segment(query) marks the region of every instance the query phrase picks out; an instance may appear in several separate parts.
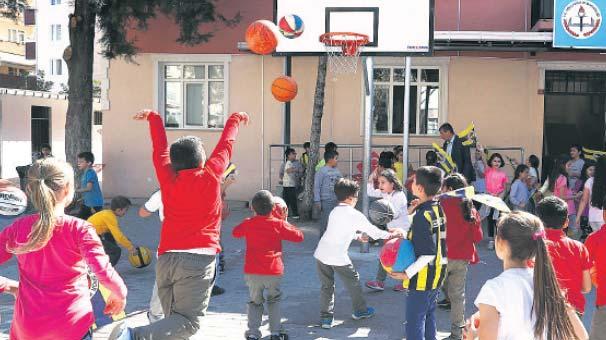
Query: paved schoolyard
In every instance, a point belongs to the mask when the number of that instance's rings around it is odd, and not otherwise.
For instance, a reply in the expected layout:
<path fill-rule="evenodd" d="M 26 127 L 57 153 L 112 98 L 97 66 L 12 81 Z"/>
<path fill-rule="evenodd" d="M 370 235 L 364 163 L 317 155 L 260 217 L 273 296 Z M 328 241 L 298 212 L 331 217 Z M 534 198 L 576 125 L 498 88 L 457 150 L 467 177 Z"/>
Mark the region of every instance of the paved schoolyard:
<path fill-rule="evenodd" d="M 317 226 L 312 223 L 301 223 L 297 225 L 305 232 L 305 240 L 301 245 L 285 242 L 284 257 L 286 270 L 282 284 L 284 296 L 282 303 L 283 322 L 292 339 L 335 339 L 364 338 L 380 340 L 404 339 L 404 325 L 405 293 L 394 292 L 389 289 L 381 293 L 367 292 L 368 305 L 376 308 L 376 317 L 358 322 L 351 319 L 351 302 L 343 286 L 337 279 L 336 300 L 336 326 L 329 330 L 319 329 L 319 281 L 316 275 L 315 262 L 312 255 L 318 240 Z M 226 289 L 226 293 L 212 298 L 208 312 L 201 329 L 193 339 L 242 339 L 246 326 L 246 305 L 248 292 L 243 279 L 243 264 L 244 242 L 231 237 L 232 228 L 251 213 L 241 204 L 232 204 L 232 213 L 223 228 L 223 240 L 226 257 L 226 271 L 219 279 L 219 285 Z M 145 315 L 155 275 L 152 266 L 142 269 L 133 269 L 123 257 L 116 267 L 127 284 L 129 291 L 126 311 L 129 315 L 126 322 L 131 325 L 140 325 L 148 323 Z M 470 269 L 467 287 L 467 316 L 474 312 L 473 301 L 484 281 L 501 273 L 501 264 L 492 251 L 488 251 L 484 242 L 480 247 L 481 263 Z M 121 221 L 124 232 L 134 243 L 155 249 L 158 243 L 160 223 L 157 217 L 146 219 L 139 218 L 136 213 L 138 206 L 134 206 Z M 371 248 L 371 253 L 361 254 L 355 241 L 350 249 L 350 255 L 363 280 L 373 279 L 376 271 L 378 247 Z M 12 296 L 0 295 L 0 339 L 8 338 L 7 334 L 12 316 Z M 449 331 L 449 313 L 438 309 L 437 316 L 440 335 L 447 336 Z M 18 278 L 15 260 L 0 266 L 0 274 L 14 279 Z M 588 309 L 584 319 L 586 326 L 590 325 L 595 295 L 593 291 L 588 296 Z M 105 339 L 110 329 L 102 328 L 95 333 L 95 339 Z M 0 229 L 10 223 L 12 219 L 0 218 Z M 264 335 L 270 335 L 264 321 Z M 397 282 L 391 281 L 388 286 L 392 286 Z"/>

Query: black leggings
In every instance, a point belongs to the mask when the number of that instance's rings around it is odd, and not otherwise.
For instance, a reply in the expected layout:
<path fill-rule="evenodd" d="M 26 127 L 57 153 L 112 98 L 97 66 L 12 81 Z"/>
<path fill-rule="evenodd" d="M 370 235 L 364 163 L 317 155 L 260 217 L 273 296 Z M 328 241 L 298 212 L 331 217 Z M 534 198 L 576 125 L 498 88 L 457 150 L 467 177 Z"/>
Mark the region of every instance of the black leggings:
<path fill-rule="evenodd" d="M 494 219 L 495 209 L 493 208 L 491 208 L 488 217 L 488 236 L 492 238 L 494 238 L 495 237 L 496 227 L 497 220 Z"/>
<path fill-rule="evenodd" d="M 121 256 L 122 251 L 120 247 L 115 240 L 113 236 L 110 232 L 100 235 L 101 240 L 105 251 L 108 256 L 109 256 L 111 265 L 114 266 L 117 264 Z"/>
<path fill-rule="evenodd" d="M 297 188 L 295 187 L 284 187 L 283 190 L 283 196 L 284 200 L 288 207 L 290 216 L 298 216 L 297 199 Z"/>

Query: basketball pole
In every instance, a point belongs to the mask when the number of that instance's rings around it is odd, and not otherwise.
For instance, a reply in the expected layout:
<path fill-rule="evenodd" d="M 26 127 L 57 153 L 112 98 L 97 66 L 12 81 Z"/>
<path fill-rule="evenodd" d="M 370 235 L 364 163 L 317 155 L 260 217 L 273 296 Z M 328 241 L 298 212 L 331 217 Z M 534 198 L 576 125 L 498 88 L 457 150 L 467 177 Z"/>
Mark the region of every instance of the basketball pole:
<path fill-rule="evenodd" d="M 370 175 L 371 147 L 371 137 L 372 132 L 371 128 L 372 118 L 372 110 L 374 87 L 372 80 L 373 68 L 373 61 L 372 57 L 364 57 L 364 64 L 365 95 L 364 116 L 364 128 L 363 151 L 363 162 L 362 195 L 362 209 L 364 214 L 368 217 L 369 205 L 369 198 L 367 190 L 368 179 Z M 360 253 L 369 253 L 369 242 L 362 242 L 360 246 Z"/>
<path fill-rule="evenodd" d="M 412 58 L 409 56 L 405 56 L 405 81 L 404 104 L 403 131 L 403 160 L 402 158 L 403 166 L 403 182 L 402 184 L 403 186 L 408 178 L 408 171 L 409 151 L 408 153 L 409 144 L 410 106 L 410 94 L 411 72 L 411 68 Z"/>

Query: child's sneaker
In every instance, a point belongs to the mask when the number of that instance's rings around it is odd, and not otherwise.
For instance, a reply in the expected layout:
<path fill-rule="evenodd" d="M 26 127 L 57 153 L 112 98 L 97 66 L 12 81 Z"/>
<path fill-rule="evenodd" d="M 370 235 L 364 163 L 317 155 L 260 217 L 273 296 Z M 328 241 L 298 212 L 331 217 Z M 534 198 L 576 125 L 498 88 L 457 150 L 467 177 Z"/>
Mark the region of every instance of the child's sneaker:
<path fill-rule="evenodd" d="M 125 323 L 122 322 L 115 327 L 110 334 L 108 338 L 108 340 L 132 340 L 131 329 L 127 327 Z"/>
<path fill-rule="evenodd" d="M 398 284 L 393 287 L 393 291 L 400 292 L 405 292 L 407 289 L 403 287 L 403 285 L 402 284 Z"/>
<path fill-rule="evenodd" d="M 375 312 L 374 308 L 370 307 L 368 307 L 366 311 L 362 312 L 355 312 L 352 314 L 352 318 L 355 320 L 365 319 L 374 316 Z"/>
<path fill-rule="evenodd" d="M 330 329 L 332 326 L 333 319 L 331 318 L 323 318 L 321 321 L 321 328 L 326 329 Z"/>
<path fill-rule="evenodd" d="M 365 285 L 370 289 L 374 290 L 375 291 L 384 291 L 384 283 L 380 281 L 367 281 Z"/>
<path fill-rule="evenodd" d="M 495 244 L 493 240 L 490 240 L 488 243 L 487 248 L 490 250 L 494 250 L 495 246 Z"/>
<path fill-rule="evenodd" d="M 275 334 L 270 336 L 270 340 L 287 340 L 289 339 L 288 334 L 284 333 L 279 333 L 281 334 Z"/>
<path fill-rule="evenodd" d="M 244 339 L 249 340 L 259 340 L 259 338 L 255 336 L 251 335 L 249 335 Z"/>

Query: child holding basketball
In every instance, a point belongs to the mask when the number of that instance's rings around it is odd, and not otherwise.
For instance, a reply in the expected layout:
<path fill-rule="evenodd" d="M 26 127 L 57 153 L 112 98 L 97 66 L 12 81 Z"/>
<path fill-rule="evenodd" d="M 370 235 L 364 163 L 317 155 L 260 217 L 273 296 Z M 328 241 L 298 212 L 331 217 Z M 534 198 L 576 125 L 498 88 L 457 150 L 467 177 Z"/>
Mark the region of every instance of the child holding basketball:
<path fill-rule="evenodd" d="M 327 329 L 332 327 L 334 308 L 335 273 L 340 277 L 347 287 L 351 297 L 353 306 L 352 319 L 357 320 L 374 316 L 374 308 L 368 307 L 363 296 L 358 273 L 355 269 L 348 255 L 349 246 L 353 240 L 362 238 L 357 233 L 362 232 L 375 239 L 385 239 L 405 236 L 402 229 L 390 229 L 386 231 L 380 229 L 371 224 L 363 214 L 354 208 L 358 200 L 359 186 L 355 181 L 347 179 L 339 179 L 334 186 L 334 190 L 339 203 L 332 211 L 328 219 L 328 226 L 321 238 L 314 254 L 317 264 L 318 275 L 321 281 L 320 304 L 321 327 Z"/>
<path fill-rule="evenodd" d="M 0 232 L 0 263 L 6 262 L 15 254 L 21 280 L 20 280 L 10 334 L 10 339 L 92 339 L 91 327 L 95 321 L 91 304 L 86 275 L 88 267 L 110 292 L 105 313 L 114 315 L 119 313 L 125 308 L 127 289 L 117 272 L 113 269 L 98 237 L 90 224 L 82 220 L 65 214 L 64 209 L 73 200 L 74 190 L 74 174 L 70 165 L 54 158 L 47 158 L 33 164 L 28 173 L 27 191 L 38 213 L 20 218 Z M 9 290 L 15 292 L 17 288 L 15 283 L 9 282 Z"/>
<path fill-rule="evenodd" d="M 483 235 L 480 215 L 473 205 L 471 199 L 442 195 L 440 200 L 447 222 L 446 248 L 448 249 L 448 259 L 447 274 L 442 288 L 445 298 L 436 304 L 442 308 L 450 308 L 451 331 L 450 340 L 461 340 L 465 321 L 465 295 L 467 274 L 469 265 L 479 262 L 479 258 L 476 246 L 482 239 Z M 464 176 L 457 172 L 446 177 L 443 182 L 442 189 L 443 193 L 465 188 L 468 184 Z"/>
<path fill-rule="evenodd" d="M 379 197 L 384 199 L 391 203 L 394 209 L 394 215 L 392 221 L 386 225 L 390 228 L 398 228 L 402 229 L 404 234 L 408 232 L 410 225 L 408 218 L 408 208 L 407 199 L 400 182 L 394 170 L 387 169 L 382 172 L 378 178 L 379 185 L 379 189 L 375 189 L 370 179 L 367 188 L 367 192 L 370 197 Z M 379 262 L 375 281 L 369 281 L 365 283 L 366 287 L 376 291 L 384 291 L 384 282 L 387 277 L 387 273 Z M 403 291 L 404 289 L 400 283 L 392 288 L 396 291 Z"/>
<path fill-rule="evenodd" d="M 539 339 L 552 340 L 575 339 L 587 339 L 587 333 L 574 308 L 568 305 L 557 280 L 547 248 L 544 228 L 539 218 L 526 212 L 515 211 L 502 217 L 498 222 L 496 242 L 496 254 L 503 262 L 504 271 L 497 277 L 487 281 L 481 289 L 475 301 L 479 310 L 468 323 L 466 329 L 466 339 Z M 534 267 L 529 267 L 534 258 Z"/>
<path fill-rule="evenodd" d="M 158 113 L 150 110 L 143 110 L 135 115 L 134 120 L 149 121 L 153 150 L 153 162 L 162 193 L 164 208 L 164 220 L 162 224 L 158 255 L 156 280 L 165 318 L 151 325 L 131 329 L 122 324 L 115 328 L 110 335 L 110 339 L 122 336 L 126 338 L 130 336 L 138 340 L 164 338 L 169 334 L 174 338 L 186 339 L 193 336 L 200 327 L 200 319 L 206 312 L 210 298 L 215 270 L 215 259 L 221 248 L 219 244 L 222 202 L 220 192 L 222 174 L 228 166 L 240 123 L 246 124 L 250 119 L 246 113 L 234 113 L 227 120 L 219 141 L 207 160 L 202 142 L 198 137 L 188 136 L 178 138 L 169 148 L 162 118 Z"/>
<path fill-rule="evenodd" d="M 432 166 L 424 166 L 417 169 L 413 185 L 413 194 L 420 199 L 411 226 L 411 235 L 410 239 L 414 249 L 416 261 L 412 264 L 402 273 L 393 272 L 389 275 L 395 279 L 402 280 L 404 287 L 408 289 L 406 308 L 406 335 L 408 340 L 436 339 L 436 327 L 435 310 L 438 293 L 447 271 L 446 250 L 446 225 L 445 214 L 439 203 L 434 198 L 440 191 L 442 184 L 442 172 L 439 168 Z"/>
<path fill-rule="evenodd" d="M 128 238 L 123 233 L 118 224 L 118 218 L 125 216 L 128 210 L 131 205 L 131 201 L 127 198 L 123 196 L 116 196 L 111 201 L 110 208 L 96 213 L 88 218 L 88 222 L 92 224 L 102 242 L 105 252 L 109 256 L 111 265 L 115 267 L 121 256 L 121 250 L 120 245 L 127 249 L 131 255 L 136 254 L 136 248 Z"/>
<path fill-rule="evenodd" d="M 81 177 L 81 183 L 80 187 L 76 192 L 82 193 L 83 201 L 78 217 L 79 217 L 85 220 L 97 212 L 102 210 L 104 202 L 97 175 L 95 171 L 92 167 L 95 158 L 91 152 L 83 152 L 77 155 L 77 163 L 78 167 L 83 173 Z"/>
<path fill-rule="evenodd" d="M 248 305 L 248 329 L 245 334 L 247 340 L 257 340 L 261 338 L 260 328 L 263 314 L 264 293 L 266 290 L 266 295 L 271 335 L 270 340 L 287 340 L 288 336 L 281 325 L 280 304 L 281 297 L 280 284 L 284 269 L 282 258 L 282 241 L 302 242 L 304 237 L 302 232 L 282 219 L 275 218 L 272 213 L 275 208 L 273 197 L 269 191 L 261 190 L 254 195 L 251 204 L 255 216 L 245 220 L 233 229 L 232 234 L 235 238 L 246 238 L 246 250 L 244 270 L 246 283 L 249 288 L 250 298 Z"/>

